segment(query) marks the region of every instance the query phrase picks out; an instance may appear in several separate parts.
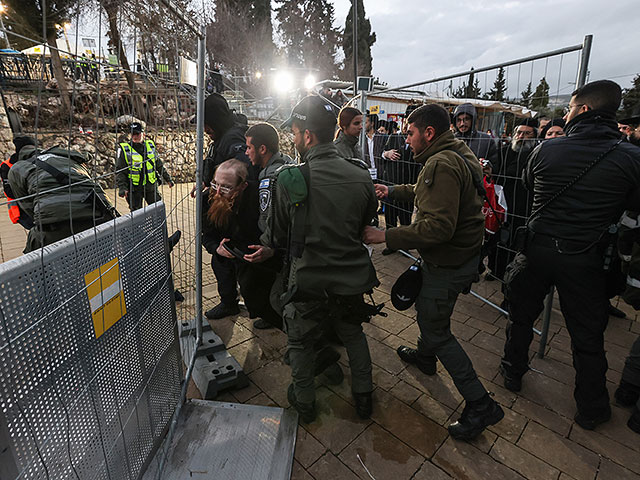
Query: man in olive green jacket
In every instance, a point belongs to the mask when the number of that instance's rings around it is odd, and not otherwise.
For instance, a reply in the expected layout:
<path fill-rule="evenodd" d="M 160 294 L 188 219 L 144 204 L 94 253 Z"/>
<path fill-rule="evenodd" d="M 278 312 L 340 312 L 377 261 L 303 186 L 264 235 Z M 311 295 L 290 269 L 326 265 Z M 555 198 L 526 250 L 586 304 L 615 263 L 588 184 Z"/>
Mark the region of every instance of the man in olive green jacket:
<path fill-rule="evenodd" d="M 481 212 L 482 200 L 473 182 L 481 177 L 481 167 L 471 150 L 449 131 L 449 113 L 439 105 L 431 104 L 416 109 L 408 118 L 409 127 L 407 141 L 413 150 L 415 161 L 424 164 L 415 185 L 391 186 L 375 185 L 379 198 L 389 197 L 395 200 L 415 202 L 418 212 L 413 224 L 380 231 L 370 226 L 365 229 L 364 239 L 366 243 L 386 243 L 390 249 L 418 249 L 422 258 L 422 287 L 416 300 L 417 320 L 420 330 L 417 350 L 401 345 L 396 351 L 403 361 L 414 364 L 426 375 L 435 375 L 437 358 L 449 373 L 466 403 L 460 419 L 448 427 L 450 433 L 455 439 L 470 440 L 477 436 L 488 426 L 499 422 L 504 416 L 502 409 L 489 395 L 479 380 L 470 360 L 450 330 L 450 317 L 459 294 L 468 292 L 476 276 L 484 227 L 484 218 Z"/>
<path fill-rule="evenodd" d="M 363 418 L 369 418 L 372 408 L 372 371 L 370 354 L 361 323 L 366 317 L 363 294 L 379 284 L 367 248 L 360 242 L 364 227 L 376 216 L 377 204 L 375 192 L 368 170 L 341 157 L 331 141 L 337 120 L 331 106 L 318 96 L 309 96 L 300 101 L 293 109 L 291 118 L 284 124 L 293 130 L 295 147 L 301 153 L 304 164 L 281 168 L 277 177 L 266 230 L 261 238 L 262 244 L 271 248 L 257 251 L 252 259 L 277 249 L 284 251 L 287 275 L 285 291 L 278 297 L 283 309 L 284 328 L 288 338 L 288 350 L 292 373 L 292 383 L 289 388 L 288 399 L 307 424 L 315 419 L 314 375 L 316 359 L 316 344 L 329 323 L 347 348 L 352 378 L 352 392 L 357 413 Z"/>

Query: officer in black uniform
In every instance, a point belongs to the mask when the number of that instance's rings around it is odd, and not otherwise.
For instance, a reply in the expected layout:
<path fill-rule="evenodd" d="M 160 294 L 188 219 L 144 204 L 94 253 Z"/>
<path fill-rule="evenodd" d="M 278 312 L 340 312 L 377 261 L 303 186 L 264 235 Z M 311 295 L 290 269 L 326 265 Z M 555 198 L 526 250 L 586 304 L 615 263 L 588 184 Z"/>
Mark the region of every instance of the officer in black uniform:
<path fill-rule="evenodd" d="M 606 384 L 607 362 L 604 347 L 604 331 L 607 325 L 606 254 L 613 239 L 609 237 L 611 226 L 616 224 L 625 209 L 637 211 L 640 207 L 640 149 L 620 139 L 615 116 L 621 100 L 621 87 L 613 81 L 601 80 L 586 85 L 573 92 L 565 118 L 567 136 L 548 140 L 533 150 L 523 176 L 524 183 L 533 194 L 533 204 L 524 251 L 527 261 L 518 255 L 507 271 L 510 322 L 507 328 L 507 339 L 501 368 L 505 387 L 513 391 L 520 391 L 523 375 L 528 371 L 529 347 L 533 337 L 532 325 L 543 309 L 543 300 L 552 285 L 557 287 L 561 308 L 570 335 L 576 378 L 574 394 L 577 405 L 576 423 L 586 429 L 592 429 L 610 418 L 611 412 Z"/>

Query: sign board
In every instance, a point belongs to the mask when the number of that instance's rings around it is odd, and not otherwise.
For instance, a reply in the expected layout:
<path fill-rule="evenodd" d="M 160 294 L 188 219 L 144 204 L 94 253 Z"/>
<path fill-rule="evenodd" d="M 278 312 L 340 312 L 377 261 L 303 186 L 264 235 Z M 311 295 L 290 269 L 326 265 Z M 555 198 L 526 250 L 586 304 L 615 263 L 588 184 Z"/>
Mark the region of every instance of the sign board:
<path fill-rule="evenodd" d="M 372 114 L 379 114 L 380 112 L 380 106 L 378 105 L 374 105 L 369 107 L 369 113 Z"/>
<path fill-rule="evenodd" d="M 84 276 L 87 294 L 90 305 L 96 339 L 98 338 L 126 314 L 126 307 L 118 258 L 116 258 Z"/>
<path fill-rule="evenodd" d="M 186 58 L 182 56 L 180 58 L 180 71 L 179 69 L 180 77 L 180 83 L 188 84 L 193 86 L 197 86 L 198 75 L 197 74 L 197 63 Z"/>
<path fill-rule="evenodd" d="M 362 91 L 369 92 L 373 90 L 373 77 L 357 77 L 357 87 L 358 91 Z"/>

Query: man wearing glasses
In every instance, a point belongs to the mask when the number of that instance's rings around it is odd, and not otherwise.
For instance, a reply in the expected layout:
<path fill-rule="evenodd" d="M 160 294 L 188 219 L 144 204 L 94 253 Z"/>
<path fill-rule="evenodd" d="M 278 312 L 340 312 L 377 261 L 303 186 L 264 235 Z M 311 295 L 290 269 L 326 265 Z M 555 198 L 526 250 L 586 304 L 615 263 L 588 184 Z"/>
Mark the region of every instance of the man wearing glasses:
<path fill-rule="evenodd" d="M 558 291 L 561 308 L 571 339 L 573 362 L 576 372 L 574 395 L 577 404 L 576 423 L 584 429 L 593 429 L 610 418 L 611 412 L 606 384 L 607 362 L 604 347 L 604 331 L 608 322 L 606 280 L 611 258 L 606 257 L 612 246 L 611 226 L 616 225 L 625 209 L 638 211 L 640 207 L 640 149 L 620 139 L 615 114 L 621 102 L 621 88 L 614 81 L 600 80 L 588 84 L 573 92 L 565 118 L 567 136 L 548 140 L 533 150 L 523 176 L 525 185 L 533 195 L 532 214 L 527 226 L 525 247 L 526 264 L 519 255 L 520 269 L 513 269 L 507 291 L 510 319 L 501 370 L 506 388 L 512 391 L 520 391 L 523 376 L 528 370 L 529 348 L 533 335 L 532 326 L 543 309 L 543 300 L 553 284 Z"/>

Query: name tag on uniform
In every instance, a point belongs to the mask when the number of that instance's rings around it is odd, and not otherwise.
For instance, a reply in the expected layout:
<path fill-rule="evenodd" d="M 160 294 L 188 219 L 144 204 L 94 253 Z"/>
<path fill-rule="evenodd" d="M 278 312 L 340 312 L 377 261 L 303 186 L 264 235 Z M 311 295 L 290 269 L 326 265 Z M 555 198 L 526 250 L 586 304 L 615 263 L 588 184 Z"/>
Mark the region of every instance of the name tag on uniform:
<path fill-rule="evenodd" d="M 375 168 L 368 168 L 370 175 L 373 180 L 377 179 L 377 169 Z"/>

